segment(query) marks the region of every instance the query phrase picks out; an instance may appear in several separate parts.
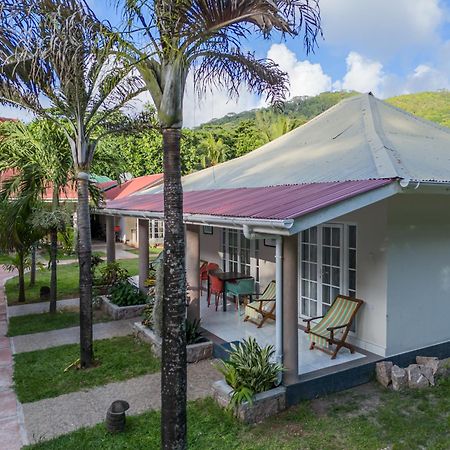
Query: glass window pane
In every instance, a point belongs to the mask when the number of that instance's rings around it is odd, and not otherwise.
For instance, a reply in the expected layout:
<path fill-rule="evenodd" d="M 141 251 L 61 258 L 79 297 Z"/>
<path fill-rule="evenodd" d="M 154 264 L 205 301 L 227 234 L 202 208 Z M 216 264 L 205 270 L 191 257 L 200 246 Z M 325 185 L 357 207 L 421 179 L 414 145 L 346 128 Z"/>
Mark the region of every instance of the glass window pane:
<path fill-rule="evenodd" d="M 310 312 L 309 316 L 312 317 L 318 316 L 317 315 L 317 302 L 310 301 Z"/>
<path fill-rule="evenodd" d="M 310 242 L 313 243 L 317 243 L 317 227 L 314 227 L 309 230 L 310 232 Z"/>
<path fill-rule="evenodd" d="M 352 248 L 356 248 L 356 226 L 353 225 L 348 227 L 349 235 L 349 247 Z"/>
<path fill-rule="evenodd" d="M 317 300 L 317 284 L 313 282 L 310 282 L 310 298 Z"/>
<path fill-rule="evenodd" d="M 302 242 L 307 243 L 309 242 L 309 230 L 306 230 L 302 232 Z"/>
<path fill-rule="evenodd" d="M 352 269 L 356 269 L 356 250 L 349 250 L 349 268 Z"/>
<path fill-rule="evenodd" d="M 331 288 L 331 300 L 333 301 L 340 293 L 340 289 L 336 287 L 332 287 L 334 288 Z"/>
<path fill-rule="evenodd" d="M 354 270 L 350 270 L 349 273 L 349 289 L 352 290 L 356 290 L 356 273 Z"/>
<path fill-rule="evenodd" d="M 307 261 L 309 257 L 309 249 L 307 244 L 302 244 L 302 260 L 303 260 Z"/>
<path fill-rule="evenodd" d="M 302 314 L 306 316 L 309 316 L 308 300 L 306 298 L 302 297 Z"/>
<path fill-rule="evenodd" d="M 323 244 L 326 245 L 330 245 L 331 243 L 331 232 L 330 228 L 324 226 L 322 234 L 323 236 Z"/>
<path fill-rule="evenodd" d="M 335 246 L 339 246 L 340 244 L 340 229 L 338 228 L 332 228 L 332 245 Z"/>
<path fill-rule="evenodd" d="M 329 309 L 331 307 L 328 305 L 322 305 L 322 315 L 325 315 Z"/>
<path fill-rule="evenodd" d="M 314 281 L 317 281 L 317 264 L 310 264 L 310 279 Z"/>
<path fill-rule="evenodd" d="M 333 248 L 332 251 L 332 265 L 336 266 L 340 266 L 340 248 Z"/>
<path fill-rule="evenodd" d="M 317 262 L 317 246 L 315 245 L 310 245 L 310 261 Z"/>
<path fill-rule="evenodd" d="M 331 261 L 331 259 L 330 255 L 331 249 L 328 247 L 323 247 L 322 253 L 322 257 L 323 259 L 322 263 L 326 265 L 330 265 Z"/>
<path fill-rule="evenodd" d="M 340 269 L 338 268 L 332 268 L 332 284 L 335 286 L 340 286 Z"/>
<path fill-rule="evenodd" d="M 330 303 L 330 288 L 327 286 L 322 286 L 322 302 L 326 303 Z"/>

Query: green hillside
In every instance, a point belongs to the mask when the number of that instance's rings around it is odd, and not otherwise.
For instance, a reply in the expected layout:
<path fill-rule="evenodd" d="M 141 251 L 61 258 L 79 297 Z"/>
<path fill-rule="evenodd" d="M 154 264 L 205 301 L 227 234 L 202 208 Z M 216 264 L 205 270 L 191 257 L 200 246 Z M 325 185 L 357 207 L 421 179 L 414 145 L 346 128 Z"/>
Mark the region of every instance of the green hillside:
<path fill-rule="evenodd" d="M 425 92 L 394 97 L 387 99 L 387 102 L 420 117 L 430 120 L 450 128 L 450 91 L 439 91 L 437 92 Z"/>

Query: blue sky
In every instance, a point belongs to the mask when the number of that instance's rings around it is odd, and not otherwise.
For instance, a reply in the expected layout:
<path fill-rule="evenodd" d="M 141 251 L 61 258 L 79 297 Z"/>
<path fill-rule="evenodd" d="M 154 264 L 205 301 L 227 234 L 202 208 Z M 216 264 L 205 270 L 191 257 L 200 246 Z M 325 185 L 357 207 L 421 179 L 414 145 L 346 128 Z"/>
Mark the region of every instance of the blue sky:
<path fill-rule="evenodd" d="M 450 0 L 320 0 L 324 40 L 319 39 L 319 47 L 314 54 L 306 55 L 300 38 L 283 41 L 278 38 L 268 41 L 256 38 L 244 43 L 245 47 L 256 52 L 259 57 L 269 57 L 279 64 L 289 75 L 291 88 L 290 96 L 305 95 L 315 95 L 324 91 L 343 89 L 351 89 L 363 92 L 371 91 L 383 99 L 395 95 L 427 90 L 450 89 Z M 200 100 L 195 96 L 192 80 L 189 80 L 185 100 L 185 126 L 193 126 L 215 117 L 219 117 L 230 112 L 237 112 L 263 105 L 265 100 L 255 97 L 243 88 L 238 102 L 230 101 L 225 92 L 213 91 Z M 99 18 L 108 19 L 114 24 L 120 23 L 120 17 L 113 7 L 111 0 L 87 0 Z M 0 115 L 11 115 L 10 111 L 0 110 Z"/>

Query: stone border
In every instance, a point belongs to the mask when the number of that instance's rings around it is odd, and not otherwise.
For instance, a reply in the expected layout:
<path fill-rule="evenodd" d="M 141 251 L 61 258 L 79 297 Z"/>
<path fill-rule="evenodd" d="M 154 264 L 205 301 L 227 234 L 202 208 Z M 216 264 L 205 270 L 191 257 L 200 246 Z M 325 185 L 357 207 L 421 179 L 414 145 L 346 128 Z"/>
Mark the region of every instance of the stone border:
<path fill-rule="evenodd" d="M 133 324 L 133 334 L 139 339 L 152 345 L 152 349 L 156 356 L 161 357 L 161 351 L 162 343 L 161 338 L 154 333 L 155 332 L 138 321 Z M 212 358 L 213 352 L 213 342 L 208 340 L 207 341 L 189 345 L 186 347 L 187 351 L 187 363 L 195 363 L 201 360 Z"/>
<path fill-rule="evenodd" d="M 269 417 L 277 414 L 286 408 L 286 389 L 283 385 L 270 390 L 254 395 L 252 404 L 245 402 L 234 408 L 234 415 L 245 423 L 249 424 L 258 423 Z M 225 408 L 229 408 L 233 389 L 223 379 L 214 383 L 212 387 L 213 393 L 213 397 L 218 404 Z"/>
<path fill-rule="evenodd" d="M 105 296 L 99 297 L 102 299 L 100 307 L 102 311 L 109 315 L 113 320 L 119 320 L 131 318 L 139 316 L 142 314 L 146 304 L 137 305 L 129 306 L 119 306 L 114 304 Z"/>

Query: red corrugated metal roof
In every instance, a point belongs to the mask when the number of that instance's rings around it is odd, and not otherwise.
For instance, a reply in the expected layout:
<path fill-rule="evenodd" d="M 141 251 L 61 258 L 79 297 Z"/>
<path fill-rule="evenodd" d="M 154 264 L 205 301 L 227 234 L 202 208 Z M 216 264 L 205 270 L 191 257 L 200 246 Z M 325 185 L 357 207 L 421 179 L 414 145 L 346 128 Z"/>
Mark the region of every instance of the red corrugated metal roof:
<path fill-rule="evenodd" d="M 280 220 L 293 219 L 323 208 L 368 191 L 373 190 L 391 183 L 392 179 L 384 179 L 380 180 L 371 180 L 319 183 L 265 187 L 207 190 L 184 192 L 184 214 L 195 214 L 234 217 L 262 219 L 276 219 Z M 107 202 L 107 208 L 111 209 L 135 211 L 163 212 L 163 194 L 142 194 Z"/>
<path fill-rule="evenodd" d="M 107 200 L 117 200 L 133 194 L 147 188 L 151 187 L 160 183 L 163 179 L 163 174 L 155 174 L 153 175 L 148 175 L 134 178 L 123 183 L 113 188 L 106 191 L 104 195 Z"/>

